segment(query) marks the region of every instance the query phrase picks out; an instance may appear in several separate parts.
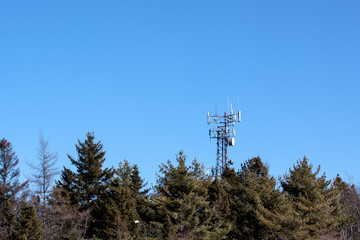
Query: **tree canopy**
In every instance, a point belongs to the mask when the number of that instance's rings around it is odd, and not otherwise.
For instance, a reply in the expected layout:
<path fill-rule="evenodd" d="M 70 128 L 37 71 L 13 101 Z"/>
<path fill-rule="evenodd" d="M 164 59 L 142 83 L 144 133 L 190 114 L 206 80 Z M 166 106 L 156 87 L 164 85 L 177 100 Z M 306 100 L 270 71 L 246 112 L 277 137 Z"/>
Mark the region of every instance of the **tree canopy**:
<path fill-rule="evenodd" d="M 30 192 L 27 182 L 20 183 L 19 176 L 18 159 L 9 141 L 3 138 L 0 143 L 0 239 L 44 239 L 48 240 L 73 239 L 195 239 L 286 239 L 290 240 L 305 239 L 358 239 L 360 235 L 360 199 L 355 185 L 346 183 L 338 175 L 334 180 L 327 179 L 325 173 L 320 174 L 320 165 L 315 169 L 306 157 L 297 161 L 291 169 L 278 179 L 270 175 L 268 166 L 258 155 L 243 162 L 238 169 L 226 168 L 220 176 L 205 174 L 205 167 L 195 159 L 189 161 L 183 150 L 179 151 L 174 160 L 169 160 L 159 166 L 156 183 L 150 189 L 142 177 L 138 165 L 127 160 L 119 161 L 117 167 L 105 168 L 106 155 L 103 144 L 95 139 L 94 133 L 87 133 L 84 141 L 79 141 L 75 146 L 77 157 L 68 156 L 72 166 L 64 166 L 60 175 L 60 179 L 53 184 L 51 180 L 56 172 L 52 167 L 57 155 L 48 152 L 46 140 L 40 138 L 39 165 L 34 169 L 37 182 L 36 189 Z"/>

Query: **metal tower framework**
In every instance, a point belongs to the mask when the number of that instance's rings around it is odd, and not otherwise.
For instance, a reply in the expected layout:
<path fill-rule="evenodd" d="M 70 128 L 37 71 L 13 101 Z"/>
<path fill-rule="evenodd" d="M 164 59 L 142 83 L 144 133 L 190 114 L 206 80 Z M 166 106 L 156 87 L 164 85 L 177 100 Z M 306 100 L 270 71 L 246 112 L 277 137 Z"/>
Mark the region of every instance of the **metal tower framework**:
<path fill-rule="evenodd" d="M 207 114 L 207 124 L 214 123 L 220 125 L 209 131 L 210 140 L 212 138 L 217 140 L 217 154 L 215 171 L 215 175 L 221 175 L 224 170 L 229 164 L 233 164 L 233 160 L 229 160 L 228 155 L 228 146 L 235 146 L 235 131 L 234 127 L 236 121 L 241 122 L 241 112 L 239 111 L 236 113 L 227 114 L 226 111 L 223 116 L 217 115 L 218 114 L 213 115 Z"/>

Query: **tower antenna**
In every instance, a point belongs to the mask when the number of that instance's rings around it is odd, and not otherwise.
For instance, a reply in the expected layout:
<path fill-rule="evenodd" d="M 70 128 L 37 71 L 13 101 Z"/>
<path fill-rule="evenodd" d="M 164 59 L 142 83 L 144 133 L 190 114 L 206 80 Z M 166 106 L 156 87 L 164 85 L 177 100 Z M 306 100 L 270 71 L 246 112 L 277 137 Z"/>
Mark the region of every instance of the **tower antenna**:
<path fill-rule="evenodd" d="M 212 138 L 217 140 L 217 155 L 216 160 L 215 175 L 217 176 L 222 174 L 224 170 L 229 164 L 233 165 L 233 160 L 228 158 L 228 146 L 235 146 L 235 131 L 234 127 L 236 122 L 241 122 L 241 113 L 242 112 L 238 111 L 234 113 L 231 104 L 231 112 L 226 113 L 226 112 L 222 115 L 217 115 L 219 114 L 211 115 L 208 111 L 207 116 L 207 124 L 214 123 L 217 125 L 213 130 L 209 129 L 210 140 Z M 228 103 L 228 109 L 230 106 Z"/>

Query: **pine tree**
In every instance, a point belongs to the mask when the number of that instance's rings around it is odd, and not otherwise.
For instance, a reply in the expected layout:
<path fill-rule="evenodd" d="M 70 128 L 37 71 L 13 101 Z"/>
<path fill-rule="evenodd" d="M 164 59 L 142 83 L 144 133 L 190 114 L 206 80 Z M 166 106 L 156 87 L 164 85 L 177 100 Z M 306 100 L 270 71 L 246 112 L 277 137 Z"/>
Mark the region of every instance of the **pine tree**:
<path fill-rule="evenodd" d="M 79 157 L 76 159 L 68 155 L 71 162 L 77 169 L 76 173 L 72 172 L 70 169 L 66 168 L 62 171 L 61 180 L 58 184 L 67 191 L 73 204 L 79 206 L 79 211 L 82 212 L 93 208 L 102 194 L 109 190 L 110 185 L 114 173 L 113 169 L 102 169 L 102 166 L 105 160 L 105 151 L 102 151 L 103 145 L 99 142 L 95 142 L 94 134 L 90 133 L 87 133 L 85 142 L 80 142 L 75 146 Z M 97 218 L 93 218 L 93 221 L 91 222 L 86 235 L 88 237 L 92 237 L 97 227 Z"/>
<path fill-rule="evenodd" d="M 142 199 L 149 197 L 147 196 L 150 190 L 149 188 L 146 188 L 147 183 L 140 177 L 140 173 L 139 168 L 136 164 L 132 166 L 130 164 L 127 160 L 123 160 L 125 161 L 119 163 L 119 167 L 120 168 L 116 169 L 116 175 L 119 180 L 121 185 L 130 189 L 132 197 L 139 200 Z"/>
<path fill-rule="evenodd" d="M 320 171 L 320 165 L 315 172 L 312 171 L 313 167 L 312 165 L 308 163 L 308 159 L 305 156 L 302 161 L 299 160 L 293 168 L 289 170 L 289 174 L 285 174 L 281 180 L 281 185 L 284 191 L 289 194 L 293 204 L 295 217 L 297 224 L 296 234 L 294 238 L 309 239 L 316 239 L 327 234 L 334 232 L 338 226 L 338 216 L 333 214 L 337 207 L 332 200 L 338 198 L 337 193 L 330 187 L 330 181 L 326 180 L 325 174 L 319 177 L 317 176 Z"/>
<path fill-rule="evenodd" d="M 24 182 L 25 183 L 20 183 L 18 179 L 19 177 L 20 171 L 17 167 L 19 160 L 16 155 L 10 142 L 4 138 L 0 142 L 0 183 L 2 194 L 4 195 L 5 199 L 9 199 L 14 201 L 18 193 L 23 190 L 28 186 L 28 181 Z"/>
<path fill-rule="evenodd" d="M 225 191 L 224 184 L 221 178 L 215 177 L 215 179 L 209 187 L 208 192 L 208 199 L 210 206 L 215 210 L 211 218 L 210 225 L 210 230 L 214 238 L 212 239 L 224 239 L 233 227 L 231 219 L 230 205 L 229 200 L 229 194 Z"/>
<path fill-rule="evenodd" d="M 79 191 L 77 188 L 79 188 L 79 187 L 76 182 L 77 182 L 77 174 L 73 172 L 69 169 L 65 167 L 64 168 L 61 173 L 61 181 L 58 181 L 58 187 L 65 191 L 69 196 L 69 198 L 70 202 L 74 205 L 78 205 L 81 201 Z"/>
<path fill-rule="evenodd" d="M 116 172 L 115 172 L 120 181 L 121 185 L 125 186 L 130 188 L 131 184 L 131 179 L 132 169 L 133 167 L 125 158 L 123 162 L 121 161 L 119 162 L 119 166 L 116 170 Z"/>
<path fill-rule="evenodd" d="M 132 197 L 131 193 L 130 188 L 121 185 L 118 179 L 115 179 L 112 183 L 109 191 L 102 193 L 95 205 L 91 215 L 98 221 L 96 221 L 97 225 L 94 229 L 94 235 L 101 239 L 130 239 L 135 236 L 134 229 L 135 225 L 134 221 L 139 219 L 136 209 L 136 203 Z"/>
<path fill-rule="evenodd" d="M 37 214 L 35 207 L 26 202 L 24 199 L 21 203 L 20 207 L 19 216 L 19 239 L 24 240 L 41 240 L 43 239 L 42 234 L 43 234 L 41 226 L 41 222 Z"/>
<path fill-rule="evenodd" d="M 139 220 L 142 224 L 142 227 L 138 226 L 132 229 L 134 229 L 135 236 L 144 236 L 145 233 L 146 235 L 146 229 L 151 219 L 150 205 L 151 205 L 148 194 L 150 190 L 149 188 L 146 188 L 147 183 L 140 177 L 140 173 L 137 165 L 133 165 L 132 170 L 130 177 L 131 182 L 130 189 L 136 205 L 136 210 L 139 217 L 138 221 Z M 138 232 L 142 231 L 142 233 Z"/>
<path fill-rule="evenodd" d="M 225 190 L 228 200 L 224 206 L 228 205 L 229 210 L 222 211 L 231 223 L 231 230 L 226 234 L 227 239 L 280 239 L 285 237 L 285 233 L 290 231 L 292 224 L 290 224 L 292 220 L 291 211 L 291 206 L 284 195 L 276 188 L 276 180 L 269 175 L 267 166 L 263 164 L 259 156 L 246 161 L 241 167 L 240 171 L 237 173 L 232 169 L 226 168 L 221 177 L 222 188 Z"/>
<path fill-rule="evenodd" d="M 20 172 L 17 167 L 19 160 L 16 155 L 10 142 L 3 138 L 0 142 L 0 227 L 1 231 L 0 235 L 4 235 L 4 239 L 17 239 L 18 237 L 17 232 L 18 222 L 16 218 L 16 213 L 15 208 L 17 205 L 18 195 L 28 187 L 28 181 L 21 183 L 18 180 Z"/>
<path fill-rule="evenodd" d="M 288 223 L 292 221 L 292 214 L 291 216 L 292 209 L 287 198 L 276 187 L 276 182 L 275 178 L 269 175 L 269 171 L 267 166 L 263 164 L 260 157 L 256 157 L 251 159 L 250 159 L 243 164 L 239 173 L 238 174 L 240 179 L 241 187 L 244 192 L 246 202 L 248 203 L 247 207 L 248 211 L 246 215 L 248 217 L 247 221 L 252 226 L 248 234 L 256 238 L 267 239 L 272 239 L 285 238 L 285 233 L 292 227 Z"/>
<path fill-rule="evenodd" d="M 146 196 L 148 193 L 150 189 L 146 188 L 145 188 L 147 184 L 145 182 L 140 176 L 140 174 L 139 169 L 137 165 L 133 165 L 132 170 L 131 168 L 130 182 L 131 180 L 130 187 L 131 191 L 133 192 L 135 196 Z"/>
<path fill-rule="evenodd" d="M 240 180 L 234 169 L 229 169 L 231 168 L 226 167 L 223 172 L 220 179 L 221 179 L 220 183 L 226 194 L 224 194 L 226 197 L 225 202 L 228 206 L 225 207 L 222 213 L 227 220 L 231 223 L 229 231 L 226 235 L 226 239 L 241 239 L 242 237 L 241 231 L 242 221 L 237 219 L 243 219 L 242 209 L 243 211 L 242 205 L 244 202 L 243 193 L 240 189 Z"/>
<path fill-rule="evenodd" d="M 116 175 L 115 180 L 112 185 L 112 189 L 107 199 L 111 198 L 116 205 L 117 213 L 114 217 L 117 223 L 116 232 L 120 232 L 120 230 L 135 238 L 146 237 L 148 224 L 150 221 L 150 216 L 151 214 L 149 208 L 150 202 L 148 198 L 148 191 L 150 190 L 145 188 L 144 180 L 140 177 L 140 173 L 137 165 L 131 165 L 127 160 L 119 163 L 119 167 L 116 171 Z M 136 224 L 135 221 L 139 221 L 140 224 Z M 109 205 L 107 209 L 112 209 Z M 121 229 L 118 227 L 121 226 Z"/>
<path fill-rule="evenodd" d="M 209 178 L 204 173 L 203 168 L 195 159 L 192 163 L 190 167 L 186 167 L 186 157 L 181 150 L 177 156 L 178 166 L 175 167 L 170 161 L 160 166 L 160 173 L 157 178 L 156 193 L 153 199 L 156 206 L 156 213 L 158 226 L 162 229 L 164 238 L 173 239 L 208 239 L 211 237 L 209 232 L 210 224 L 210 219 L 213 212 L 207 200 L 207 190 L 211 182 Z"/>
<path fill-rule="evenodd" d="M 4 239 L 15 240 L 19 238 L 18 230 L 19 226 L 19 223 L 16 217 L 16 213 L 12 203 L 10 200 L 4 200 L 3 202 L 2 200 L 0 215 L 1 215 L 0 220 L 1 218 L 0 231 L 0 239 Z"/>

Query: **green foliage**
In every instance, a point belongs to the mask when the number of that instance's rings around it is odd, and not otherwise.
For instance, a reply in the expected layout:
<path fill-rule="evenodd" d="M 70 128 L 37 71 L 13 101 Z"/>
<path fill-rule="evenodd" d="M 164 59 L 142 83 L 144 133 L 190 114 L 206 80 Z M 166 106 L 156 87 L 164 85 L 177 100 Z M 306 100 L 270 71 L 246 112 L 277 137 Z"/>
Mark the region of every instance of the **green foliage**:
<path fill-rule="evenodd" d="M 313 173 L 313 166 L 307 162 L 309 161 L 305 156 L 302 161 L 299 160 L 293 168 L 289 170 L 289 174 L 285 174 L 281 180 L 281 185 L 283 189 L 290 197 L 292 201 L 297 225 L 296 233 L 293 238 L 311 239 L 315 239 L 333 232 L 339 227 L 340 218 L 336 211 L 338 207 L 339 192 L 335 189 L 330 187 L 330 181 L 326 180 L 325 174 L 319 177 L 317 176 L 320 171 L 320 166 Z"/>
<path fill-rule="evenodd" d="M 230 204 L 229 195 L 224 186 L 224 181 L 216 177 L 214 181 L 211 184 L 208 189 L 208 199 L 210 206 L 214 211 L 210 221 L 210 230 L 212 233 L 212 239 L 222 239 L 226 237 L 226 236 L 233 227 L 232 220 L 231 222 L 232 216 L 230 209 Z M 226 168 L 225 172 L 229 170 Z"/>
<path fill-rule="evenodd" d="M 93 230 L 93 234 L 98 237 L 102 239 L 130 239 L 132 234 L 131 231 L 134 226 L 134 221 L 139 218 L 136 209 L 136 202 L 131 198 L 131 194 L 129 188 L 122 186 L 117 179 L 112 183 L 109 191 L 102 194 L 99 198 L 94 207 L 92 216 L 97 219 L 97 226 Z"/>
<path fill-rule="evenodd" d="M 73 204 L 80 204 L 80 211 L 86 210 L 92 207 L 98 196 L 98 195 L 107 190 L 108 187 L 113 175 L 113 169 L 102 169 L 102 166 L 105 160 L 105 151 L 102 151 L 103 145 L 99 142 L 95 143 L 95 139 L 94 134 L 87 133 L 85 142 L 79 142 L 76 146 L 76 150 L 78 154 L 78 160 L 68 155 L 71 162 L 76 168 L 77 172 L 75 173 L 65 167 L 62 173 L 62 181 L 60 181 L 60 185 L 69 192 L 70 198 L 73 202 Z"/>
<path fill-rule="evenodd" d="M 268 166 L 258 157 L 245 161 L 238 172 L 229 168 L 224 169 L 222 175 L 212 179 L 204 173 L 204 167 L 194 159 L 188 167 L 186 163 L 187 158 L 181 150 L 178 154 L 174 165 L 170 160 L 160 166 L 156 184 L 150 194 L 145 182 L 141 177 L 138 165 L 132 165 L 127 161 L 120 162 L 117 169 L 102 169 L 105 158 L 102 143 L 96 142 L 93 134 L 87 133 L 85 141 L 76 144 L 77 158 L 68 156 L 76 171 L 64 167 L 59 184 L 48 193 L 48 180 L 42 189 L 42 199 L 34 195 L 30 203 L 17 195 L 27 187 L 27 182 L 20 184 L 18 180 L 19 171 L 17 167 L 18 161 L 10 143 L 4 139 L 0 141 L 0 239 L 45 239 L 49 240 L 102 239 L 270 239 L 358 239 L 360 235 L 360 199 L 354 185 L 348 185 L 338 175 L 331 184 L 324 174 L 319 176 L 320 167 L 314 170 L 307 158 L 297 162 L 280 180 L 281 189 L 277 188 L 277 180 L 269 174 Z M 47 198 L 49 204 L 44 204 Z"/>
<path fill-rule="evenodd" d="M 41 222 L 36 212 L 36 210 L 34 206 L 29 204 L 25 201 L 24 200 L 21 204 L 20 208 L 19 217 L 19 239 L 24 240 L 39 240 L 43 239 L 42 235 Z"/>
<path fill-rule="evenodd" d="M 130 198 L 134 201 L 136 206 L 136 210 L 138 214 L 140 219 L 146 222 L 149 222 L 151 213 L 150 212 L 149 205 L 151 204 L 148 198 L 148 194 L 150 189 L 146 188 L 146 184 L 144 180 L 140 177 L 139 167 L 136 165 L 131 166 L 128 161 L 124 160 L 124 162 L 120 162 L 117 170 L 116 168 L 116 176 L 119 180 L 121 185 L 127 188 L 130 192 L 128 198 Z"/>
<path fill-rule="evenodd" d="M 176 160 L 178 164 L 176 167 L 169 161 L 167 163 L 160 166 L 160 173 L 157 179 L 157 184 L 155 187 L 156 192 L 152 200 L 154 201 L 156 210 L 156 217 L 155 221 L 161 229 L 164 238 L 175 239 L 208 239 L 210 236 L 210 219 L 213 213 L 213 209 L 211 208 L 207 200 L 207 190 L 211 180 L 204 174 L 203 168 L 195 159 L 190 167 L 186 167 L 186 157 L 182 151 L 180 151 Z"/>
<path fill-rule="evenodd" d="M 105 151 L 102 151 L 103 145 L 99 142 L 95 143 L 95 138 L 93 134 L 87 133 L 85 142 L 78 142 L 76 149 L 79 157 L 75 159 L 68 155 L 71 162 L 76 168 L 77 172 L 75 173 L 66 168 L 62 171 L 61 180 L 59 184 L 69 194 L 72 204 L 78 206 L 80 212 L 90 210 L 91 216 L 94 212 L 92 210 L 99 200 L 101 196 L 109 190 L 110 185 L 114 173 L 113 169 L 102 169 L 102 166 L 105 160 Z M 98 226 L 97 221 L 101 221 L 101 219 L 93 217 L 87 232 L 86 236 L 91 237 L 96 232 L 98 232 L 97 228 Z"/>
<path fill-rule="evenodd" d="M 129 162 L 126 160 L 123 161 L 125 162 L 121 162 L 120 161 L 119 166 L 116 170 L 116 172 L 115 172 L 117 176 L 120 181 L 121 185 L 128 187 L 130 187 L 132 184 L 131 178 L 133 166 L 131 166 Z"/>
<path fill-rule="evenodd" d="M 276 187 L 276 182 L 275 178 L 269 175 L 268 167 L 261 161 L 260 157 L 255 157 L 245 162 L 242 166 L 241 170 L 238 174 L 240 178 L 240 182 L 244 197 L 244 202 L 247 203 L 245 216 L 247 216 L 247 221 L 251 227 L 246 226 L 245 231 L 247 235 L 255 236 L 255 238 L 270 239 L 285 238 L 285 233 L 288 227 L 288 223 L 292 220 L 289 214 L 291 212 L 292 208 L 288 200 Z"/>
<path fill-rule="evenodd" d="M 18 227 L 19 229 L 19 223 L 16 217 L 16 213 L 14 208 L 13 205 L 10 200 L 5 200 L 1 201 L 1 213 L 0 218 L 1 222 L 0 227 L 0 239 L 5 239 L 14 240 L 19 238 Z"/>
<path fill-rule="evenodd" d="M 13 150 L 12 144 L 7 140 L 3 138 L 0 142 L 0 237 L 4 239 L 19 239 L 19 234 L 18 230 L 19 224 L 17 217 L 17 213 L 16 209 L 18 201 L 18 195 L 28 187 L 28 181 L 21 183 L 18 180 L 20 172 L 19 168 L 17 167 L 19 160 Z"/>
<path fill-rule="evenodd" d="M 236 175 L 235 171 L 228 168 L 224 170 L 222 177 L 223 187 L 227 194 L 229 210 L 223 211 L 227 219 L 230 219 L 232 224 L 231 229 L 227 235 L 227 239 L 271 239 L 284 238 L 284 232 L 289 218 L 287 214 L 291 209 L 286 199 L 276 187 L 276 180 L 269 175 L 267 166 L 265 166 L 259 156 L 248 160 L 242 165 L 240 170 Z"/>
<path fill-rule="evenodd" d="M 152 213 L 150 209 L 151 203 L 149 199 L 149 188 L 146 188 L 147 183 L 140 177 L 139 169 L 137 165 L 133 165 L 131 169 L 130 180 L 131 182 L 129 186 L 132 198 L 135 203 L 135 208 L 138 216 L 139 224 L 133 224 L 134 220 L 131 224 L 132 228 L 132 235 L 135 237 L 146 237 L 148 233 L 147 232 L 148 226 L 151 220 L 151 215 Z"/>
<path fill-rule="evenodd" d="M 143 238 L 146 234 L 146 229 L 144 229 L 147 219 L 149 219 L 149 202 L 147 196 L 148 189 L 142 189 L 145 185 L 143 180 L 140 178 L 140 174 L 137 165 L 131 166 L 129 162 L 125 160 L 124 163 L 120 162 L 119 167 L 116 171 L 116 175 L 112 181 L 108 191 L 102 193 L 96 202 L 92 211 L 92 216 L 97 220 L 96 227 L 93 228 L 93 235 L 103 239 L 122 239 Z M 142 224 L 136 224 L 135 221 L 141 221 Z"/>
<path fill-rule="evenodd" d="M 4 138 L 0 142 L 0 187 L 2 198 L 9 199 L 14 202 L 16 197 L 18 193 L 27 188 L 28 184 L 28 181 L 24 182 L 25 183 L 20 183 L 18 179 L 19 177 L 20 171 L 17 167 L 19 160 L 13 150 L 12 144 Z"/>

